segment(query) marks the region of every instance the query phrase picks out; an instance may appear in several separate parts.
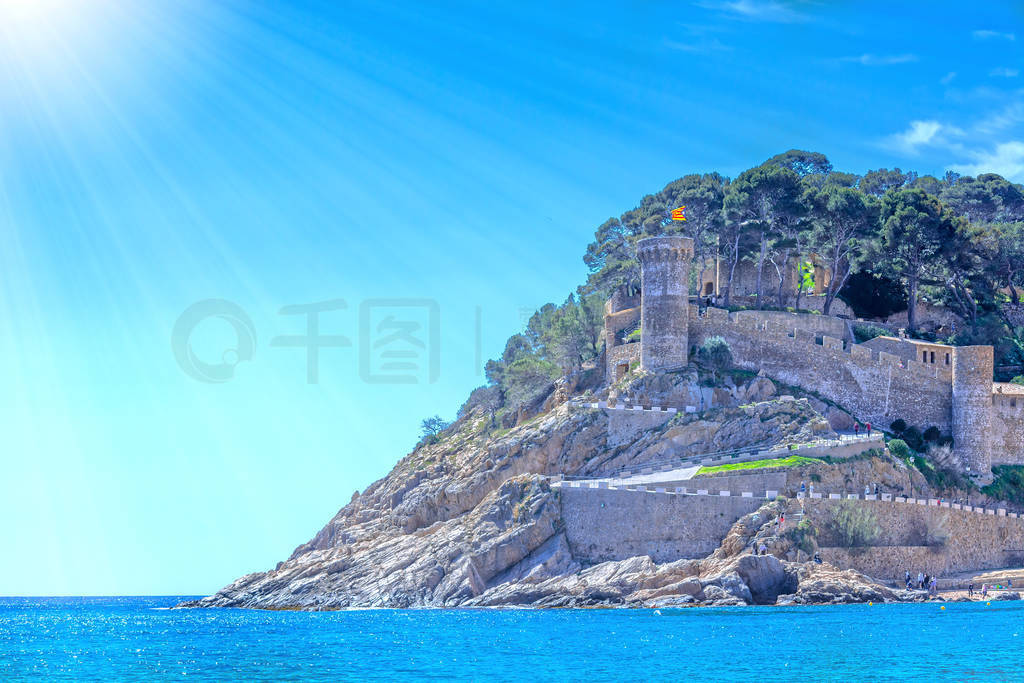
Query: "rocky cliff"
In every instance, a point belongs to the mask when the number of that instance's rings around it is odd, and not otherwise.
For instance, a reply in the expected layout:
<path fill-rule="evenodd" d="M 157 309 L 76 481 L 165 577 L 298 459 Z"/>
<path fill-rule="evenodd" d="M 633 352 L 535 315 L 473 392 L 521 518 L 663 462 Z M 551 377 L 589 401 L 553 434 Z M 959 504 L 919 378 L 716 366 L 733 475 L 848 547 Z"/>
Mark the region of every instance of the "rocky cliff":
<path fill-rule="evenodd" d="M 722 398 L 723 407 L 700 414 L 680 414 L 660 427 L 640 431 L 630 442 L 613 446 L 607 443 L 608 417 L 605 410 L 576 408 L 563 402 L 509 430 L 494 432 L 490 418 L 478 410 L 449 427 L 437 443 L 421 446 L 397 464 L 391 473 L 351 499 L 314 538 L 299 547 L 273 570 L 246 575 L 210 597 L 182 605 L 192 607 L 312 608 L 522 605 L 551 606 L 773 603 L 782 594 L 786 601 L 896 599 L 897 595 L 860 576 L 838 574 L 823 566 L 808 567 L 783 560 L 792 543 L 774 534 L 772 524 L 785 503 L 771 502 L 737 522 L 712 557 L 656 564 L 647 556 L 584 567 L 572 554 L 565 536 L 558 488 L 551 485 L 551 476 L 596 474 L 656 460 L 672 453 L 694 454 L 749 446 L 804 441 L 828 429 L 828 422 L 805 401 L 740 402 L 772 396 L 775 388 L 758 377 Z M 692 378 L 680 376 L 672 380 L 659 379 L 661 391 L 683 391 Z M 748 550 L 756 539 L 769 539 L 773 555 L 754 556 Z M 647 388 L 653 380 L 640 378 L 639 385 Z"/>

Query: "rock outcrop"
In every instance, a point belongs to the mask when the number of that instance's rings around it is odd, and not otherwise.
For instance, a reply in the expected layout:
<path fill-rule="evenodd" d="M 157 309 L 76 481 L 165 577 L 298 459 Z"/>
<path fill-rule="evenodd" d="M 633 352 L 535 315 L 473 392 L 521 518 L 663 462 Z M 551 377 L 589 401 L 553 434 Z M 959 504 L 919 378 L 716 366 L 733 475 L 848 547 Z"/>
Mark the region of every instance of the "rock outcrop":
<path fill-rule="evenodd" d="M 482 410 L 471 413 L 449 428 L 436 443 L 421 446 L 400 462 L 389 475 L 353 498 L 318 534 L 272 570 L 246 575 L 212 596 L 182 605 L 192 607 L 228 606 L 279 609 L 331 609 L 352 607 L 555 606 L 631 605 L 636 606 L 763 604 L 787 602 L 884 600 L 896 597 L 859 574 L 799 565 L 785 560 L 793 543 L 774 534 L 773 523 L 784 503 L 772 502 L 737 522 L 712 556 L 657 564 L 645 555 L 586 567 L 574 558 L 564 532 L 558 488 L 551 485 L 552 474 L 596 474 L 681 453 L 696 454 L 746 446 L 805 441 L 828 424 L 806 401 L 776 400 L 740 405 L 738 401 L 773 396 L 769 380 L 757 378 L 731 391 L 738 397 L 732 406 L 697 415 L 679 414 L 661 427 L 642 431 L 631 443 L 609 446 L 607 411 L 569 406 L 561 395 L 550 401 L 553 408 L 501 433 Z M 692 390 L 692 378 L 682 375 L 656 381 L 658 391 L 683 393 Z M 764 544 L 772 554 L 755 556 L 750 549 Z"/>

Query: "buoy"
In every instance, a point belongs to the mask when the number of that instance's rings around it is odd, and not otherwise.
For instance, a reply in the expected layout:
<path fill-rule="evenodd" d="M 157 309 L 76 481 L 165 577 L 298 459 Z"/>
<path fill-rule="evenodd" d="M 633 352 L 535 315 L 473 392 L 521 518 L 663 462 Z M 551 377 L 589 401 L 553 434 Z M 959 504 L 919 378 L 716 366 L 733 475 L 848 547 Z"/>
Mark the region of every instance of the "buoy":
<path fill-rule="evenodd" d="M 990 606 L 992 604 L 989 602 L 985 602 L 987 603 L 985 604 Z"/>
<path fill-rule="evenodd" d="M 872 606 L 873 604 L 874 603 L 869 601 L 869 606 Z"/>
<path fill-rule="evenodd" d="M 940 610 L 945 610 L 945 606 L 943 605 L 944 606 L 940 606 Z"/>

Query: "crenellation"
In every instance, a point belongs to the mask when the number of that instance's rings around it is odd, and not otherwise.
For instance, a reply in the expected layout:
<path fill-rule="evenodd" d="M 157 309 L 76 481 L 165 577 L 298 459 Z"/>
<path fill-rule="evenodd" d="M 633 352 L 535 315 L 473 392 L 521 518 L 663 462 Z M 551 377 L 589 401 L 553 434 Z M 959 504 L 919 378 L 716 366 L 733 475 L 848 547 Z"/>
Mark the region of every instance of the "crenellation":
<path fill-rule="evenodd" d="M 852 359 L 857 360 L 872 361 L 874 358 L 874 352 L 868 347 L 858 344 L 850 344 L 849 351 Z"/>
<path fill-rule="evenodd" d="M 696 346 L 711 336 L 722 336 L 730 345 L 735 365 L 818 394 L 847 409 L 857 420 L 886 428 L 898 419 L 922 429 L 933 426 L 952 435 L 962 470 L 987 478 L 991 463 L 1024 462 L 1024 387 L 992 384 L 992 347 L 955 347 L 899 337 L 879 337 L 862 344 L 853 343 L 848 321 L 827 316 L 748 310 L 731 313 L 715 306 L 702 310 L 685 301 L 683 272 L 688 272 L 688 245 L 676 246 L 672 238 L 648 238 L 661 241 L 650 246 L 642 239 L 640 257 L 644 284 L 640 295 L 641 342 L 610 347 L 607 352 L 609 381 L 617 378 L 637 360 L 646 370 L 668 369 L 686 364 L 691 343 Z M 605 323 L 611 331 L 624 323 L 616 312 Z"/>
<path fill-rule="evenodd" d="M 878 360 L 881 364 L 899 367 L 903 367 L 903 359 L 896 355 L 882 351 L 878 352 Z"/>
<path fill-rule="evenodd" d="M 843 351 L 844 347 L 844 340 L 835 338 L 827 336 L 822 336 L 822 344 L 825 348 Z"/>

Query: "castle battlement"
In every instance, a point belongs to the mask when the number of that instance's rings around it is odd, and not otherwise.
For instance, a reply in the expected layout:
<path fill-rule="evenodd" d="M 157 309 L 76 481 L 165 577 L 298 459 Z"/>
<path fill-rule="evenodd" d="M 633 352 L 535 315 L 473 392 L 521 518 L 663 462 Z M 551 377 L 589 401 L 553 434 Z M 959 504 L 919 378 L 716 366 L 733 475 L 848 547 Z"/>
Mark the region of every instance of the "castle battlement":
<path fill-rule="evenodd" d="M 767 311 L 729 311 L 711 306 L 703 310 L 690 304 L 687 287 L 692 241 L 677 236 L 642 239 L 637 246 L 643 275 L 639 307 L 620 308 L 636 300 L 622 296 L 606 305 L 607 375 L 609 382 L 624 375 L 634 363 L 647 370 L 664 370 L 686 365 L 690 351 L 710 336 L 722 336 L 730 345 L 736 366 L 764 373 L 775 380 L 813 392 L 844 407 L 860 421 L 886 427 L 899 418 L 923 430 L 933 426 L 952 436 L 962 470 L 987 477 L 992 463 L 1024 462 L 1024 386 L 993 384 L 993 348 L 985 346 L 955 347 L 899 337 L 880 337 L 863 344 L 854 343 L 848 321 L 830 316 Z M 635 325 L 640 317 L 640 342 L 623 344 L 615 337 L 621 330 Z"/>

